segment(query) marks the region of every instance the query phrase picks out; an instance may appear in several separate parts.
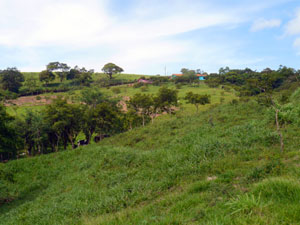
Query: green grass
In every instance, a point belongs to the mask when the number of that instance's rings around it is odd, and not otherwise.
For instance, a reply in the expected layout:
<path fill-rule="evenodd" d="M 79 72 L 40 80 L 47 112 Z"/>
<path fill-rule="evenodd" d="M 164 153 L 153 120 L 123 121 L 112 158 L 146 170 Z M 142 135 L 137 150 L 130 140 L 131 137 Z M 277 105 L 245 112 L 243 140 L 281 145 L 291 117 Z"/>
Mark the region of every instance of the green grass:
<path fill-rule="evenodd" d="M 236 99 L 234 91 L 227 92 L 222 89 L 213 89 L 209 88 L 203 83 L 198 86 L 193 86 L 183 85 L 181 89 L 178 89 L 179 103 L 185 114 L 188 113 L 194 113 L 196 107 L 190 104 L 187 104 L 184 98 L 187 92 L 192 91 L 196 93 L 203 94 L 207 94 L 211 95 L 211 104 L 200 107 L 202 111 L 207 110 L 212 105 L 220 103 L 220 99 L 224 97 L 224 103 L 229 103 L 232 99 Z M 130 86 L 126 85 L 117 86 L 120 90 L 119 95 L 113 92 L 114 87 L 109 88 L 95 87 L 109 97 L 113 96 L 113 97 L 121 99 L 125 96 L 130 97 L 137 93 L 141 93 L 141 88 L 134 88 Z M 56 93 L 50 93 L 40 94 L 39 96 L 43 97 L 60 96 L 65 97 L 76 102 L 80 101 L 81 90 L 73 90 L 68 92 Z M 14 116 L 20 115 L 24 113 L 27 109 L 34 110 L 40 110 L 44 106 L 36 106 L 32 103 L 31 105 L 30 103 L 25 106 L 12 106 L 8 107 L 8 113 Z M 148 91 L 142 93 L 149 94 L 156 94 L 161 86 L 148 85 Z M 165 84 L 170 88 L 175 89 L 175 85 L 172 83 L 168 83 L 170 84 Z M 135 77 L 139 75 L 127 75 Z M 93 85 L 91 88 L 95 88 Z"/>
<path fill-rule="evenodd" d="M 299 138 L 292 141 L 287 137 L 287 153 L 280 156 L 278 138 L 274 132 L 274 128 L 265 118 L 266 110 L 252 102 L 218 106 L 198 114 L 190 113 L 185 117 L 183 113 L 176 116 L 167 116 L 151 125 L 110 138 L 98 145 L 92 145 L 74 150 L 32 158 L 13 161 L 6 164 L 4 169 L 16 173 L 15 182 L 9 187 L 14 201 L 0 207 L 0 224 L 6 224 L 285 224 L 295 224 L 300 223 L 298 202 L 300 186 L 297 180 L 300 174 L 297 168 L 297 160 L 300 156 L 296 150 L 300 143 Z M 208 121 L 212 115 L 214 123 L 213 127 Z M 286 134 L 295 127 L 286 127 Z"/>
<path fill-rule="evenodd" d="M 269 111 L 253 101 L 230 104 L 231 100 L 235 98 L 233 92 L 229 93 L 219 89 L 209 89 L 204 85 L 199 88 L 186 86 L 178 90 L 181 98 L 190 90 L 199 93 L 207 93 L 212 95 L 212 104 L 203 107 L 197 115 L 195 107 L 182 103 L 182 110 L 173 116 L 166 115 L 158 118 L 152 124 L 106 139 L 98 144 L 93 144 L 83 148 L 30 158 L 12 161 L 3 166 L 5 171 L 16 173 L 15 182 L 8 187 L 13 201 L 0 206 L 0 224 L 113 224 L 284 224 L 300 224 L 300 186 L 299 179 L 300 175 L 299 162 L 300 128 L 292 124 L 286 125 L 284 131 L 286 149 L 284 153 L 280 153 L 279 139 L 274 124 L 270 122 Z M 137 90 L 128 87 L 126 96 L 132 96 Z M 149 86 L 149 93 L 155 93 L 159 87 Z M 221 95 L 225 98 L 225 104 L 217 104 Z"/>

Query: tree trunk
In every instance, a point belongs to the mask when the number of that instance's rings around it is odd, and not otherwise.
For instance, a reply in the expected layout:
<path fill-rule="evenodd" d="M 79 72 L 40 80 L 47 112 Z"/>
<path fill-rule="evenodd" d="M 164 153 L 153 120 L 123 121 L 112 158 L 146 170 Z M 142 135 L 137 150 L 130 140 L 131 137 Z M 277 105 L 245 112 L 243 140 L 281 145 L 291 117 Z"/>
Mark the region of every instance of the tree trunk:
<path fill-rule="evenodd" d="M 278 118 L 279 110 L 277 109 L 275 109 L 275 118 L 276 122 L 277 132 L 280 138 L 281 152 L 285 151 L 284 150 L 284 142 L 282 132 L 280 130 L 280 126 Z"/>
<path fill-rule="evenodd" d="M 55 134 L 57 138 L 57 142 L 55 148 L 55 152 L 58 152 L 59 144 L 59 135 Z"/>
<path fill-rule="evenodd" d="M 144 113 L 142 116 L 142 124 L 144 128 L 145 124 Z"/>

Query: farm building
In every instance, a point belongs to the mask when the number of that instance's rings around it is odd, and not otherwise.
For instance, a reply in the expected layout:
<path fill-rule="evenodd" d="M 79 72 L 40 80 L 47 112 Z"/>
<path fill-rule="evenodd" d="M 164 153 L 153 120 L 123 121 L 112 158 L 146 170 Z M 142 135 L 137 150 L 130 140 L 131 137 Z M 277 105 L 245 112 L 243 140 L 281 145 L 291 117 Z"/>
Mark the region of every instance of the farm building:
<path fill-rule="evenodd" d="M 136 82 L 140 83 L 151 84 L 154 83 L 150 80 L 143 79 L 140 79 Z"/>
<path fill-rule="evenodd" d="M 196 74 L 200 81 L 201 80 L 206 80 L 204 79 L 208 76 L 205 74 Z M 183 74 L 172 74 L 172 80 L 174 78 L 183 76 Z"/>

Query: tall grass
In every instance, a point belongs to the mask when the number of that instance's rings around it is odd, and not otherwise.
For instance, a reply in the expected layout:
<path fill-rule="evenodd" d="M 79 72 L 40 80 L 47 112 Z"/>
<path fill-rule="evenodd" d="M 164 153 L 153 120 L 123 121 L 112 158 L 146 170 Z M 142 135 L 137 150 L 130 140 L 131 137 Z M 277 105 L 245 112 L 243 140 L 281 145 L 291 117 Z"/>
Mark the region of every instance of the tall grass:
<path fill-rule="evenodd" d="M 92 145 L 74 150 L 9 162 L 4 165 L 6 171 L 13 172 L 15 181 L 10 187 L 10 194 L 14 200 L 0 207 L 0 224 L 274 224 L 287 221 L 291 224 L 300 223 L 298 202 L 300 198 L 299 184 L 294 182 L 300 174 L 297 169 L 297 159 L 300 155 L 295 149 L 300 145 L 300 139 L 294 136 L 300 129 L 292 126 L 285 127 L 289 146 L 286 153 L 281 155 L 277 137 L 274 133 L 274 125 L 264 119 L 267 112 L 265 108 L 250 101 L 245 103 L 227 104 L 219 105 L 198 114 L 193 111 L 178 112 L 177 116 L 163 116 L 154 123 L 107 139 L 97 145 Z"/>

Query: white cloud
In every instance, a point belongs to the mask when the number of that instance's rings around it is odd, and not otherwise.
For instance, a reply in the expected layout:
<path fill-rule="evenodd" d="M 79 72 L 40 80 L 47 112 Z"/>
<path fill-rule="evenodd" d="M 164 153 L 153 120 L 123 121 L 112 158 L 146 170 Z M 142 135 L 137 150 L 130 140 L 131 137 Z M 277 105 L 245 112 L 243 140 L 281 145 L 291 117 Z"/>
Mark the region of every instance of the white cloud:
<path fill-rule="evenodd" d="M 297 55 L 300 55 L 300 37 L 298 38 L 294 41 L 294 47 L 296 48 L 298 52 L 297 51 Z"/>
<path fill-rule="evenodd" d="M 300 9 L 298 9 L 296 13 L 296 14 L 295 18 L 288 22 L 287 26 L 286 27 L 286 33 L 289 35 L 293 35 L 300 34 Z"/>
<path fill-rule="evenodd" d="M 98 68 L 109 60 L 118 63 L 129 72 L 149 71 L 154 71 L 155 65 L 178 62 L 195 61 L 213 63 L 216 56 L 220 62 L 229 55 L 223 55 L 221 43 L 208 47 L 208 43 L 191 38 L 188 42 L 177 37 L 186 32 L 207 28 L 218 27 L 222 29 L 226 27 L 234 27 L 251 18 L 254 12 L 266 7 L 266 4 L 246 8 L 242 5 L 230 6 L 226 7 L 218 4 L 211 4 L 207 1 L 197 0 L 188 0 L 184 1 L 178 0 L 167 0 L 163 1 L 155 0 L 138 0 L 128 15 L 113 13 L 109 7 L 111 2 L 107 0 L 21 0 L 0 0 L 0 46 L 22 49 L 22 55 L 26 56 L 26 51 L 33 60 L 22 60 L 29 65 L 22 68 L 32 68 L 39 64 L 45 65 L 45 55 L 52 54 L 42 48 L 63 49 L 67 52 L 79 52 L 86 49 L 100 49 L 98 54 L 79 56 L 75 58 L 71 56 L 66 62 L 72 65 L 77 64 L 93 68 Z M 279 26 L 281 21 L 264 21 L 264 27 Z M 202 52 L 202 55 L 195 55 L 199 58 L 191 59 L 194 51 Z M 229 48 L 236 49 L 235 44 L 231 44 Z M 262 25 L 257 25 L 258 29 L 262 29 Z M 208 55 L 212 60 L 207 61 Z M 205 38 L 209 43 L 209 37 Z M 53 60 L 61 60 L 59 57 Z M 34 64 L 33 59 L 38 61 Z M 51 59 L 57 57 L 53 55 Z"/>
<path fill-rule="evenodd" d="M 294 42 L 294 46 L 296 47 L 300 47 L 300 38 L 297 38 Z"/>
<path fill-rule="evenodd" d="M 280 27 L 281 23 L 281 20 L 279 19 L 272 19 L 268 20 L 263 18 L 259 18 L 261 19 L 256 20 L 252 25 L 250 30 L 253 32 L 259 31 L 262 30 L 271 28 Z"/>
<path fill-rule="evenodd" d="M 88 0 L 83 3 L 83 1 L 70 1 L 66 0 L 62 1 L 48 0 L 42 2 L 37 0 L 21 1 L 13 0 L 7 3 L 9 1 L 4 1 L 6 7 L 0 9 L 1 18 L 0 25 L 1 33 L 0 44 L 8 46 L 19 47 L 32 47 L 46 45 L 68 45 L 89 43 L 91 39 L 96 37 L 96 35 L 108 26 L 112 19 L 106 14 L 104 1 L 100 1 Z"/>
<path fill-rule="evenodd" d="M 295 17 L 287 23 L 286 27 L 285 28 L 285 35 L 299 35 L 300 33 L 300 10 L 299 8 L 296 12 Z M 298 55 L 300 55 L 300 37 L 296 38 L 293 44 L 293 45 L 296 50 Z"/>

